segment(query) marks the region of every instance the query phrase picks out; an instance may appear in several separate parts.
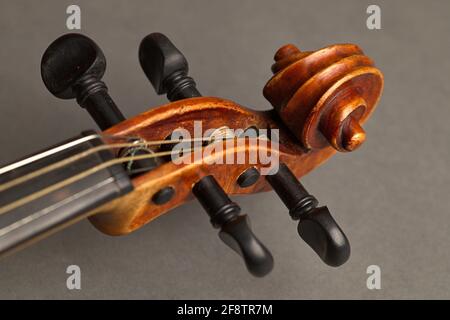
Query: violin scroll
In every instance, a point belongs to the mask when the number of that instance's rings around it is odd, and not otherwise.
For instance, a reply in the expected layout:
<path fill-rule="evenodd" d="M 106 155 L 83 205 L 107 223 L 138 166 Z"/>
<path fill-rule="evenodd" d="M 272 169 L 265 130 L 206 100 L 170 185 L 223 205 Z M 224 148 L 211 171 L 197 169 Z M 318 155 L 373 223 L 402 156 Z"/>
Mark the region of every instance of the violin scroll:
<path fill-rule="evenodd" d="M 342 44 L 334 45 L 312 52 L 303 52 L 293 45 L 289 44 L 280 48 L 275 55 L 275 62 L 272 67 L 274 75 L 268 82 L 263 91 L 264 95 L 278 112 L 285 123 L 306 149 L 312 149 L 323 148 L 330 145 L 335 149 L 342 152 L 355 150 L 365 141 L 366 135 L 361 125 L 366 121 L 375 108 L 381 94 L 383 86 L 383 75 L 374 65 L 373 61 L 357 46 L 352 44 Z"/>
<path fill-rule="evenodd" d="M 334 45 L 315 51 L 301 51 L 293 45 L 285 45 L 277 51 L 272 69 L 274 74 L 262 91 L 279 115 L 275 117 L 273 111 L 254 111 L 222 98 L 201 96 L 193 79 L 188 76 L 188 61 L 167 37 L 159 33 L 152 33 L 143 39 L 139 48 L 139 61 L 144 72 L 158 94 L 166 94 L 171 103 L 145 112 L 126 121 L 108 94 L 105 84 L 101 81 L 106 65 L 105 57 L 97 45 L 87 37 L 76 34 L 66 35 L 56 40 L 46 51 L 42 60 L 42 79 L 51 93 L 62 99 L 77 98 L 78 103 L 88 110 L 107 136 L 121 139 L 133 137 L 152 146 L 143 151 L 131 146 L 115 154 L 119 158 L 129 155 L 145 156 L 135 164 L 138 174 L 128 169 L 128 174 L 132 177 L 133 191 L 123 197 L 96 209 L 91 213 L 90 220 L 101 231 L 113 235 L 127 234 L 194 197 L 198 199 L 209 216 L 214 227 L 220 229 L 219 236 L 227 245 L 241 255 L 249 271 L 256 276 L 264 276 L 273 269 L 273 257 L 251 229 L 246 215 L 240 214 L 240 207 L 227 197 L 233 194 L 249 194 L 274 189 L 289 210 L 292 219 L 298 221 L 298 234 L 329 266 L 338 266 L 347 261 L 350 255 L 349 241 L 326 206 L 319 207 L 317 199 L 308 192 L 298 180 L 331 157 L 336 151 L 353 151 L 365 141 L 366 135 L 362 126 L 375 108 L 383 88 L 383 75 L 357 45 L 349 44 Z M 251 128 L 269 133 L 247 139 L 239 135 L 225 135 L 214 144 L 203 143 L 186 154 L 181 162 L 168 161 L 166 153 L 174 147 L 168 139 L 172 133 L 181 128 L 196 138 L 195 122 L 201 122 L 203 132 L 222 128 L 245 131 Z M 272 165 L 273 158 L 279 170 L 267 175 L 261 173 Z M 246 159 L 226 164 L 222 159 Z M 270 155 L 270 161 L 263 160 L 263 154 Z M 201 157 L 192 159 L 197 151 Z M 215 151 L 204 154 L 205 149 Z"/>

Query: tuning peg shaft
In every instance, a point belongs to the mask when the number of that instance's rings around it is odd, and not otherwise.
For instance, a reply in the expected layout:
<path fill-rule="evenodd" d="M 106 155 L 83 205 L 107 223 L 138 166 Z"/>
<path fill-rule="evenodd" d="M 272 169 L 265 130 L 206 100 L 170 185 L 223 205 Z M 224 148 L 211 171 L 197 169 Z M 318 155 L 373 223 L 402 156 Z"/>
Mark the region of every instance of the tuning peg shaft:
<path fill-rule="evenodd" d="M 193 189 L 193 193 L 197 198 L 210 217 L 211 224 L 216 228 L 220 228 L 219 236 L 225 244 L 241 255 L 249 272 L 255 276 L 260 277 L 264 276 L 272 270 L 274 264 L 272 255 L 269 251 L 257 238 L 253 233 L 249 225 L 248 217 L 240 214 L 241 209 L 236 203 L 232 202 L 218 183 L 212 176 L 206 176 L 194 185 Z"/>
<path fill-rule="evenodd" d="M 82 108 L 86 109 L 100 128 L 105 130 L 125 120 L 123 115 L 108 93 L 107 87 L 101 79 L 106 71 L 106 60 L 102 51 L 94 41 L 84 35 L 73 33 L 62 36 L 55 40 L 44 52 L 41 63 L 41 75 L 44 83 L 48 90 L 55 96 L 62 99 L 72 99 L 76 98 L 77 102 Z M 129 165 L 125 164 L 131 175 L 135 175 L 141 172 L 150 170 L 158 166 L 158 158 L 136 160 Z M 122 149 L 123 154 L 127 153 L 136 155 L 149 153 L 149 150 L 131 148 Z"/>
<path fill-rule="evenodd" d="M 269 273 L 273 268 L 273 258 L 270 252 L 258 239 L 251 230 L 248 217 L 240 214 L 241 209 L 236 203 L 232 202 L 218 183 L 212 176 L 206 176 L 194 185 L 192 191 L 210 217 L 210 221 L 214 228 L 220 228 L 219 237 L 222 241 L 242 257 L 249 272 L 255 276 L 261 277 Z M 168 100 L 172 101 L 201 96 L 193 79 L 188 76 L 188 63 L 184 56 L 165 35 L 158 33 L 152 33 L 142 40 L 139 50 L 139 58 L 142 69 L 158 94 L 167 93 Z"/>
<path fill-rule="evenodd" d="M 318 201 L 314 196 L 310 195 L 286 165 L 282 163 L 277 173 L 273 175 L 267 175 L 266 178 L 288 209 L 291 217 L 295 220 L 299 220 L 298 231 L 300 236 L 319 256 L 327 265 L 334 266 L 339 266 L 346 262 L 350 255 L 350 243 L 342 230 L 331 215 L 327 207 L 318 207 Z"/>
<path fill-rule="evenodd" d="M 141 43 L 139 49 L 139 60 L 142 68 L 147 77 L 152 84 L 158 94 L 167 94 L 169 101 L 174 101 L 182 99 L 202 96 L 196 88 L 195 81 L 187 75 L 189 70 L 187 61 L 184 56 L 165 35 L 158 33 L 152 33 L 144 38 Z"/>
<path fill-rule="evenodd" d="M 112 99 L 109 95 L 107 87 L 101 79 L 105 73 L 106 65 L 106 60 L 104 54 L 94 41 L 87 37 L 81 34 L 71 33 L 62 36 L 55 40 L 47 49 L 42 57 L 41 66 L 41 74 L 44 84 L 51 93 L 57 97 L 63 99 L 71 99 L 75 98 L 80 106 L 86 109 L 102 130 L 104 130 L 116 124 L 125 120 L 125 118 Z"/>

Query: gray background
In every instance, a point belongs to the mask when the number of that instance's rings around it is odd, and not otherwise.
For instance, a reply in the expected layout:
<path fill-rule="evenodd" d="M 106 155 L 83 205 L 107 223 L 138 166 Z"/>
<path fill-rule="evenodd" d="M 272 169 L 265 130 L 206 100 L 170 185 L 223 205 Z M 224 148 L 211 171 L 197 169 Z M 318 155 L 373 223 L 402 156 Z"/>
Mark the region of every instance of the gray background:
<path fill-rule="evenodd" d="M 257 279 L 250 276 L 237 256 L 220 242 L 198 203 L 190 203 L 163 216 L 132 235 L 114 238 L 98 233 L 86 220 L 0 262 L 0 298 L 210 298 L 267 299 L 354 298 L 371 299 L 394 298 L 450 298 L 449 206 L 450 110 L 449 105 L 450 44 L 448 40 L 450 5 L 449 1 L 199 1 L 76 1 L 82 7 L 82 31 L 96 40 L 104 51 L 109 63 L 105 79 L 115 100 L 128 117 L 165 102 L 164 97 L 157 97 L 139 67 L 137 53 L 139 42 L 148 32 L 165 32 L 188 57 L 192 75 L 205 95 L 225 97 L 258 109 L 268 109 L 270 105 L 260 93 L 270 75 L 270 67 L 275 49 L 289 41 L 308 51 L 333 43 L 353 42 L 362 46 L 385 74 L 385 91 L 378 108 L 366 126 L 368 141 L 361 149 L 351 154 L 340 154 L 302 180 L 308 189 L 330 207 L 352 242 L 352 258 L 343 267 L 336 269 L 325 266 L 299 238 L 286 210 L 273 192 L 237 198 L 245 211 L 251 215 L 254 230 L 271 250 L 276 260 L 275 270 L 267 278 Z M 72 101 L 60 101 L 47 92 L 40 79 L 40 58 L 49 43 L 65 32 L 65 10 L 71 1 L 0 1 L 0 91 L 1 163 L 8 162 L 95 126 L 87 114 Z M 370 31 L 365 27 L 366 9 L 373 2 L 382 7 L 382 30 Z M 82 272 L 82 291 L 67 291 L 65 268 L 71 264 L 80 265 Z M 380 265 L 382 272 L 382 289 L 371 291 L 366 288 L 366 267 L 372 264 Z"/>

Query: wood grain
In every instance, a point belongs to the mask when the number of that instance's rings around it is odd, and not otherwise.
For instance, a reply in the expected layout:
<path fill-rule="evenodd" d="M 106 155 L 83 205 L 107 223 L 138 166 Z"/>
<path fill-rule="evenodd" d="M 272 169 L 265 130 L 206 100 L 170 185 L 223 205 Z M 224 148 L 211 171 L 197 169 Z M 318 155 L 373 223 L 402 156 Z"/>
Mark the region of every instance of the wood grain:
<path fill-rule="evenodd" d="M 255 165 L 245 164 L 206 164 L 202 161 L 190 164 L 175 164 L 171 162 L 165 163 L 153 170 L 138 177 L 133 180 L 135 190 L 129 194 L 96 210 L 90 220 L 101 231 L 111 235 L 125 234 L 135 230 L 145 224 L 176 207 L 192 199 L 191 187 L 205 175 L 213 175 L 228 194 L 247 194 L 271 190 L 263 176 L 254 186 L 246 188 L 239 187 L 236 181 L 240 174 L 251 165 L 260 168 L 268 165 L 259 163 Z M 305 175 L 325 161 L 334 153 L 333 149 L 328 147 L 312 151 L 307 151 L 299 145 L 295 138 L 284 126 L 272 111 L 262 112 L 252 111 L 228 100 L 209 97 L 202 97 L 183 100 L 151 110 L 109 129 L 105 133 L 118 136 L 125 135 L 136 135 L 148 140 L 159 140 L 163 139 L 180 126 L 192 132 L 194 120 L 204 119 L 204 129 L 227 126 L 233 129 L 246 128 L 250 127 L 280 129 L 279 159 L 287 164 L 298 178 Z M 247 142 L 245 145 L 227 149 L 223 147 L 223 153 L 214 153 L 211 157 L 219 159 L 227 154 L 242 155 L 262 148 Z M 151 202 L 151 198 L 157 191 L 166 186 L 172 186 L 175 190 L 175 196 L 167 203 L 163 205 L 156 205 Z M 267 151 L 276 152 L 268 146 Z"/>
<path fill-rule="evenodd" d="M 263 93 L 276 110 L 260 112 L 243 107 L 229 100 L 212 97 L 191 98 L 172 103 L 153 109 L 108 129 L 105 133 L 116 136 L 130 135 L 149 140 L 163 140 L 178 128 L 184 128 L 193 135 L 194 121 L 202 121 L 203 131 L 227 126 L 232 129 L 242 129 L 251 128 L 279 130 L 279 146 L 263 146 L 247 143 L 230 147 L 210 155 L 208 160 L 221 159 L 225 156 L 248 156 L 249 152 L 262 151 L 277 153 L 280 162 L 285 162 L 299 179 L 331 157 L 337 151 L 354 151 L 367 139 L 362 125 L 373 112 L 383 89 L 383 75 L 357 45 L 349 44 L 338 44 L 315 51 L 302 52 L 291 43 L 280 48 L 275 55 L 275 62 L 272 68 L 274 75 L 265 86 Z M 126 234 L 139 228 L 161 215 L 192 199 L 191 187 L 205 175 L 213 175 L 228 194 L 248 194 L 271 190 L 263 176 L 252 186 L 242 189 L 237 183 L 238 176 L 252 165 L 260 169 L 268 166 L 258 159 L 257 164 L 208 164 L 201 160 L 190 164 L 178 164 L 167 162 L 133 180 L 135 191 L 94 211 L 90 219 L 96 227 L 107 234 L 116 235 Z M 175 189 L 175 195 L 168 203 L 161 205 L 152 204 L 151 197 L 161 189 L 169 186 Z"/>
<path fill-rule="evenodd" d="M 350 44 L 343 44 L 335 45 L 301 55 L 299 49 L 290 44 L 279 49 L 275 56 L 276 63 L 271 67 L 275 74 L 265 87 L 263 93 L 278 112 L 283 121 L 300 141 L 305 148 L 310 149 L 319 148 L 329 145 L 339 151 L 353 151 L 365 141 L 366 135 L 361 125 L 366 121 L 375 108 L 383 88 L 383 75 L 374 65 L 373 61 L 369 57 L 365 56 L 358 46 Z"/>

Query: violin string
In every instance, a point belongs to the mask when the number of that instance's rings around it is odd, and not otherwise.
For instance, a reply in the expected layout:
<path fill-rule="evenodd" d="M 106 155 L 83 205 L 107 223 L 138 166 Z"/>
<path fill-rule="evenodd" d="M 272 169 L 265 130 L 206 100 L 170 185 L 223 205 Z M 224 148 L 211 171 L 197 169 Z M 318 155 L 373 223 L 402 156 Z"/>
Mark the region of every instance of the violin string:
<path fill-rule="evenodd" d="M 0 175 L 18 168 L 36 161 L 52 155 L 72 147 L 88 141 L 100 137 L 98 134 L 91 134 L 93 135 L 86 136 L 81 138 L 67 143 L 50 149 L 35 155 L 28 157 L 24 159 L 5 166 L 0 169 Z"/>
<path fill-rule="evenodd" d="M 79 160 L 97 152 L 104 150 L 120 148 L 133 147 L 145 147 L 164 144 L 172 144 L 182 142 L 199 142 L 210 141 L 210 138 L 194 138 L 196 139 L 174 140 L 159 140 L 149 141 L 140 139 L 141 142 L 137 142 L 108 144 L 97 146 L 87 150 L 81 152 L 68 158 L 59 161 L 9 181 L 0 185 L 0 192 L 8 189 L 42 175 L 50 172 Z"/>
<path fill-rule="evenodd" d="M 56 209 L 60 207 L 84 196 L 110 183 L 114 182 L 114 178 L 111 177 L 107 179 L 91 187 L 90 187 L 70 196 L 39 211 L 31 214 L 0 229 L 0 238 L 13 231 L 47 215 Z"/>
<path fill-rule="evenodd" d="M 0 215 L 26 204 L 50 193 L 82 179 L 99 171 L 107 168 L 114 165 L 130 161 L 142 160 L 147 159 L 164 156 L 171 155 L 174 151 L 165 151 L 156 153 L 141 155 L 137 155 L 119 158 L 115 158 L 102 163 L 86 170 L 73 176 L 51 185 L 36 192 L 30 194 L 24 197 L 10 203 L 0 208 Z M 191 152 L 202 148 L 191 148 L 182 150 L 185 152 Z"/>
<path fill-rule="evenodd" d="M 171 155 L 175 152 L 171 150 L 167 151 L 157 152 L 149 154 L 136 155 L 112 159 L 95 166 L 73 176 L 42 189 L 10 203 L 4 206 L 0 207 L 0 215 L 1 215 L 35 200 L 72 183 L 74 183 L 90 175 L 114 165 L 131 161 L 149 159 Z M 216 141 L 216 139 L 206 138 L 195 138 L 197 139 L 175 140 L 148 141 L 147 143 L 160 144 L 158 143 L 165 144 L 184 142 L 205 141 Z M 197 151 L 195 150 L 203 149 L 203 145 L 196 148 L 185 148 L 181 150 L 183 153 Z M 136 146 L 136 142 L 127 144 L 127 145 Z M 217 139 L 217 141 L 224 141 L 221 139 Z"/>
<path fill-rule="evenodd" d="M 105 134 L 92 134 L 69 142 L 55 147 L 13 163 L 0 168 L 0 175 L 8 172 L 31 163 L 42 159 L 70 148 L 97 138 L 107 138 L 113 140 L 134 140 L 134 144 L 138 141 L 143 141 L 149 143 L 149 145 L 165 144 L 169 144 L 178 142 L 181 140 L 146 140 L 136 136 L 125 135 L 121 136 L 116 136 Z M 193 139 L 184 139 L 187 141 L 191 140 L 193 141 L 197 140 L 201 141 L 211 139 L 209 138 L 195 138 Z"/>

